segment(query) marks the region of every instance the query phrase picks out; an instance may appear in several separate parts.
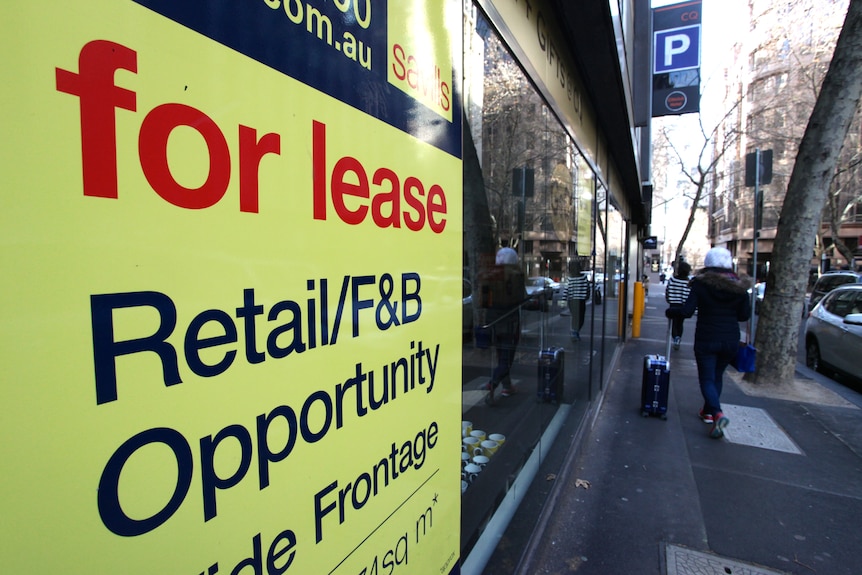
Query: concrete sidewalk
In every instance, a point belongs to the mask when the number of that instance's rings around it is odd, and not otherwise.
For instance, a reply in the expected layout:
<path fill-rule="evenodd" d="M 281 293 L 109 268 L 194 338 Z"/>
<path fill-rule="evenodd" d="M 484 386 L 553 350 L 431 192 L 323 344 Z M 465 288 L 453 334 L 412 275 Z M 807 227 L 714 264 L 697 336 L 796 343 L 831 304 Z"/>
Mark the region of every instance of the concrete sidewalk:
<path fill-rule="evenodd" d="M 723 439 L 710 439 L 709 427 L 696 416 L 702 404 L 692 348 L 696 317 L 686 322 L 682 348 L 671 353 L 671 390 L 667 420 L 641 417 L 639 406 L 643 355 L 664 352 L 666 328 L 663 285 L 652 282 L 640 338 L 627 341 L 593 426 L 573 440 L 567 457 L 555 472 L 539 476 L 532 487 L 549 492 L 548 500 L 540 511 L 524 509 L 524 523 L 516 516 L 501 546 L 501 555 L 510 554 L 509 564 L 492 560 L 483 572 L 489 575 L 519 574 L 742 574 L 776 573 L 848 575 L 862 573 L 858 555 L 862 498 L 862 395 L 799 365 L 797 385 L 776 395 L 752 388 L 730 367 L 726 375 L 722 404 L 731 421 Z M 510 557 L 518 552 L 517 566 Z"/>

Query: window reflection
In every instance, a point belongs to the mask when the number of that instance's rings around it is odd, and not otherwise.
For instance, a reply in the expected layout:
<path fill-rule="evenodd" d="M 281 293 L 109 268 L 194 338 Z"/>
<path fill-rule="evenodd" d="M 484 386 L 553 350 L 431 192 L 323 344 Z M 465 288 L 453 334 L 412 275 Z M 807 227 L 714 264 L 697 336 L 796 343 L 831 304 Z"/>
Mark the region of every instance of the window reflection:
<path fill-rule="evenodd" d="M 619 223 L 615 218 L 613 234 L 596 232 L 596 223 L 607 221 L 607 193 L 596 190 L 596 176 L 572 140 L 479 10 L 474 11 L 474 25 L 466 30 L 465 46 L 464 219 L 464 341 L 462 379 L 462 481 L 462 550 L 466 555 L 559 410 L 581 405 L 591 398 L 591 383 L 600 371 L 606 290 L 607 248 L 622 246 Z M 514 277 L 496 264 L 498 251 L 510 247 L 517 256 L 517 270 L 524 278 L 524 299 L 509 310 L 494 309 L 489 300 L 501 301 L 488 278 Z M 583 305 L 583 323 L 568 304 L 566 286 L 575 274 L 587 277 L 589 297 Z M 496 389 L 491 403 L 486 388 L 505 354 L 511 354 L 511 371 Z M 518 320 L 519 336 L 515 345 L 501 346 L 499 333 L 515 314 Z M 560 393 L 545 393 L 547 381 L 551 388 L 561 381 Z M 494 435 L 503 440 L 483 446 Z M 507 387 L 514 391 L 506 396 L 501 392 Z M 610 266 L 617 266 L 620 251 Z"/>

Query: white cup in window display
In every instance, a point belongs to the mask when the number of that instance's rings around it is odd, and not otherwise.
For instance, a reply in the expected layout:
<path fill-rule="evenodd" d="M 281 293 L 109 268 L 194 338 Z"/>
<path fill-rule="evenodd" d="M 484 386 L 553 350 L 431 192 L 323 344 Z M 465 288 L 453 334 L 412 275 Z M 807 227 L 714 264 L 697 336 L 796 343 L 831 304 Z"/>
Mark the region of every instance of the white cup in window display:
<path fill-rule="evenodd" d="M 475 481 L 482 470 L 480 466 L 474 463 L 469 463 L 464 469 L 466 476 L 467 481 L 471 483 Z"/>
<path fill-rule="evenodd" d="M 489 435 L 487 439 L 490 440 L 497 442 L 500 446 L 502 446 L 506 439 L 505 435 L 498 433 L 493 433 Z"/>
<path fill-rule="evenodd" d="M 484 469 L 490 460 L 488 456 L 482 455 L 477 455 L 472 457 L 472 462 L 477 465 Z"/>
<path fill-rule="evenodd" d="M 463 494 L 466 490 L 469 484 L 466 480 L 461 480 L 461 493 Z"/>
<path fill-rule="evenodd" d="M 461 465 L 463 466 L 470 462 L 471 460 L 471 454 L 466 452 L 467 451 L 462 451 L 461 454 Z"/>
<path fill-rule="evenodd" d="M 486 440 L 487 438 L 486 434 L 484 431 L 480 430 L 473 430 L 470 434 L 470 436 L 477 438 L 480 442 Z"/>
<path fill-rule="evenodd" d="M 469 437 L 472 431 L 472 422 L 468 421 L 462 421 L 462 437 Z"/>
<path fill-rule="evenodd" d="M 481 448 L 484 455 L 488 457 L 493 456 L 497 451 L 500 445 L 495 441 L 490 440 L 486 440 L 481 443 Z"/>
<path fill-rule="evenodd" d="M 462 442 L 462 450 L 472 455 L 474 449 L 478 448 L 482 449 L 479 445 L 479 440 L 474 437 L 470 436 L 464 438 Z"/>

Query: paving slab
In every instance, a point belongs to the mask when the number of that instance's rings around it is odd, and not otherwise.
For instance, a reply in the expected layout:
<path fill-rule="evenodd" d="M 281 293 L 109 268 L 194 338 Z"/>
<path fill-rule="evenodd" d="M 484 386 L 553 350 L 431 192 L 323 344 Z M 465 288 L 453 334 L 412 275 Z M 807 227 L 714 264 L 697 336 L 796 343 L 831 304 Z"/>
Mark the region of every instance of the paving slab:
<path fill-rule="evenodd" d="M 781 429 L 765 409 L 729 404 L 722 405 L 725 414 L 733 424 L 725 429 L 724 439 L 732 443 L 757 447 L 790 453 L 802 454 L 802 452 L 785 431 Z"/>

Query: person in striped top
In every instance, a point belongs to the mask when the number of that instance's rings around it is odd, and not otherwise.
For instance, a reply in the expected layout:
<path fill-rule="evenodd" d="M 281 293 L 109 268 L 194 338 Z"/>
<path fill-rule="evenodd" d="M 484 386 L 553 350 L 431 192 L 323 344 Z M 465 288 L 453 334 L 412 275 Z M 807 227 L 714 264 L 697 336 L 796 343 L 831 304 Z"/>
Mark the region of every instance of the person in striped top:
<path fill-rule="evenodd" d="M 569 277 L 566 282 L 564 294 L 571 316 L 571 337 L 572 341 L 579 341 L 580 337 L 579 333 L 583 326 L 586 308 L 586 302 L 590 297 L 590 281 L 587 275 L 582 270 L 579 261 L 574 260 L 569 263 Z"/>
<path fill-rule="evenodd" d="M 668 281 L 665 293 L 665 299 L 671 308 L 681 308 L 688 297 L 690 289 L 689 286 L 691 267 L 687 262 L 681 261 L 677 264 L 675 273 Z M 675 350 L 679 350 L 683 327 L 684 318 L 679 314 L 674 314 L 672 318 L 672 330 L 673 346 Z"/>

